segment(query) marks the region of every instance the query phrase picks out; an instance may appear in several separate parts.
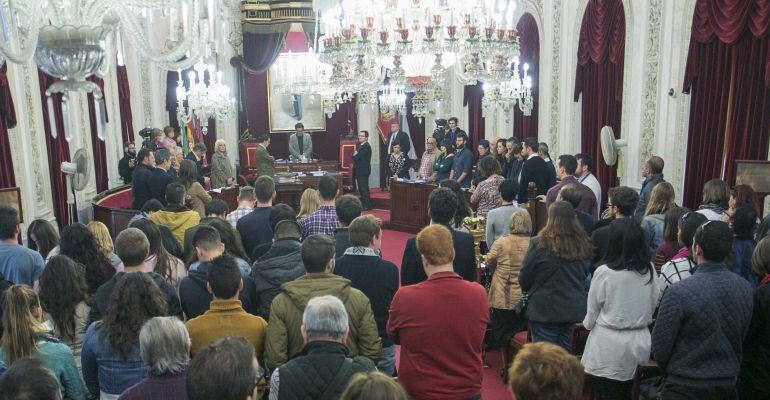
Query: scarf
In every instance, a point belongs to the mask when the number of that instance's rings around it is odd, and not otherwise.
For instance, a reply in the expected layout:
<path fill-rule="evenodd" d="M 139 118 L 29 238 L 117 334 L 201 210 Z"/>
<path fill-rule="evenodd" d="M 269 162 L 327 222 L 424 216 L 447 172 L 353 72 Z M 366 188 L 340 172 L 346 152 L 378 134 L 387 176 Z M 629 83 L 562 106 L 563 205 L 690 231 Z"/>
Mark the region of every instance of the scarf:
<path fill-rule="evenodd" d="M 380 254 L 376 251 L 370 248 L 361 246 L 355 246 L 349 248 L 345 250 L 344 255 L 368 256 L 373 257 L 380 257 Z"/>
<path fill-rule="evenodd" d="M 723 207 L 717 204 L 711 203 L 707 203 L 699 206 L 698 210 L 702 210 L 707 209 L 705 210 L 710 210 L 718 214 L 724 214 L 725 210 Z"/>

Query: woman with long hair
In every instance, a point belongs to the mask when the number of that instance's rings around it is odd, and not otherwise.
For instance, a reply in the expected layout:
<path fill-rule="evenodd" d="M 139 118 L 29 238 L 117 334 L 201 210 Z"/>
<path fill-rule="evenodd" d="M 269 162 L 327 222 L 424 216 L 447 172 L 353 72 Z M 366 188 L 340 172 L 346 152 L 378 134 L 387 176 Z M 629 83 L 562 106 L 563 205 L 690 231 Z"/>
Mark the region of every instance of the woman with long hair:
<path fill-rule="evenodd" d="M 48 329 L 41 321 L 42 311 L 38 297 L 32 289 L 25 285 L 12 285 L 5 293 L 2 321 L 4 329 L 0 344 L 0 361 L 10 366 L 22 358 L 31 357 L 41 360 L 45 366 L 53 372 L 59 382 L 63 398 L 79 400 L 86 399 L 88 394 L 79 375 L 77 366 L 71 350 L 64 344 L 60 343 L 50 334 Z"/>
<path fill-rule="evenodd" d="M 654 262 L 655 267 L 658 272 L 663 264 L 671 260 L 679 251 L 681 247 L 678 241 L 678 224 L 683 215 L 691 211 L 688 208 L 675 206 L 669 209 L 664 215 L 664 226 L 662 240 L 656 251 Z"/>
<path fill-rule="evenodd" d="M 671 208 L 676 207 L 675 198 L 675 194 L 673 186 L 667 182 L 659 182 L 652 190 L 641 224 L 644 234 L 644 240 L 649 250 L 650 256 L 654 255 L 662 240 L 665 221 L 664 215 Z"/>
<path fill-rule="evenodd" d="M 197 178 L 197 166 L 193 161 L 186 159 L 182 160 L 180 165 L 178 182 L 184 186 L 187 194 L 191 200 L 191 208 L 199 214 L 201 218 L 206 217 L 205 212 L 205 205 L 212 200 L 212 198 L 198 181 Z"/>
<path fill-rule="evenodd" d="M 449 178 L 453 164 L 455 149 L 453 144 L 448 140 L 444 140 L 439 146 L 440 153 L 436 159 L 433 166 L 436 182 L 441 182 Z"/>
<path fill-rule="evenodd" d="M 545 341 L 559 345 L 569 351 L 572 325 L 583 320 L 586 314 L 587 280 L 592 262 L 593 244 L 578 221 L 573 206 L 565 201 L 555 201 L 548 209 L 548 219 L 545 227 L 531 240 L 519 274 L 519 281 L 522 291 L 526 293 L 528 303 L 526 311 L 533 342 Z"/>
<path fill-rule="evenodd" d="M 212 157 L 210 181 L 211 183 L 211 188 L 214 189 L 232 185 L 234 181 L 234 171 L 233 166 L 228 156 L 226 142 L 222 139 L 218 139 L 215 143 L 214 147 L 215 151 Z"/>
<path fill-rule="evenodd" d="M 722 218 L 729 206 L 730 190 L 726 182 L 720 179 L 713 179 L 706 182 L 703 189 L 703 195 L 701 204 L 698 209 L 697 212 L 702 214 L 710 220 L 719 220 Z"/>
<path fill-rule="evenodd" d="M 49 221 L 42 219 L 36 219 L 30 223 L 27 229 L 27 244 L 30 249 L 38 251 L 45 260 L 51 251 L 58 246 L 60 238 L 59 235 L 54 227 Z"/>
<path fill-rule="evenodd" d="M 99 221 L 91 221 L 86 226 L 93 234 L 97 242 L 103 251 L 113 267 L 117 272 L 121 272 L 123 269 L 123 264 L 122 262 L 115 252 L 113 242 L 108 229 L 105 224 Z"/>
<path fill-rule="evenodd" d="M 472 203 L 477 204 L 477 216 L 486 217 L 487 213 L 501 205 L 499 186 L 504 179 L 501 175 L 501 169 L 500 165 L 494 157 L 489 156 L 481 159 L 477 167 L 477 175 L 481 178 L 472 195 L 470 201 Z"/>
<path fill-rule="evenodd" d="M 242 277 L 246 277 L 250 275 L 251 271 L 251 262 L 242 245 L 239 236 L 229 223 L 218 219 L 214 219 L 207 224 L 212 226 L 219 232 L 221 240 L 225 247 L 224 253 L 234 258 L 238 264 Z M 200 262 L 197 258 L 197 252 L 193 251 L 191 255 L 189 271 L 194 271 L 198 269 Z"/>
<path fill-rule="evenodd" d="M 631 399 L 632 379 L 637 366 L 649 360 L 651 349 L 651 336 L 648 327 L 653 321 L 653 314 L 658 304 L 659 292 L 656 276 L 649 254 L 644 247 L 638 245 L 644 239 L 641 227 L 633 218 L 622 218 L 610 225 L 610 242 L 605 256 L 593 275 L 588 296 L 587 311 L 583 324 L 590 332 L 581 361 L 586 372 L 596 377 L 597 386 L 603 399 Z"/>
<path fill-rule="evenodd" d="M 399 144 L 394 144 L 392 147 L 392 154 L 388 157 L 388 161 L 385 166 L 388 188 L 390 188 L 392 178 L 400 178 L 409 179 L 409 170 L 411 167 L 411 163 L 408 155 L 403 152 Z"/>
<path fill-rule="evenodd" d="M 130 227 L 136 228 L 142 231 L 148 239 L 150 246 L 149 253 L 144 263 L 144 272 L 154 272 L 160 275 L 171 284 L 174 288 L 178 290 L 181 280 L 188 274 L 183 261 L 169 253 L 164 246 L 159 226 L 150 220 L 139 220 L 132 223 Z"/>
<path fill-rule="evenodd" d="M 722 221 L 729 223 L 732 216 L 733 215 L 738 204 L 745 203 L 752 207 L 758 216 L 761 216 L 761 207 L 759 197 L 751 186 L 743 184 L 735 185 L 730 192 L 728 204 L 728 209 L 722 217 Z"/>
<path fill-rule="evenodd" d="M 440 182 L 439 186 L 449 188 L 454 192 L 458 199 L 458 208 L 455 215 L 453 229 L 468 231 L 462 225 L 464 218 L 472 216 L 472 210 L 467 198 L 466 197 L 459 184 L 455 179 L 445 179 Z"/>
<path fill-rule="evenodd" d="M 85 268 L 85 277 L 88 284 L 89 294 L 95 293 L 97 289 L 114 275 L 116 271 L 92 233 L 84 224 L 77 223 L 66 226 L 61 232 L 60 251 L 60 255 L 66 255 L 76 262 L 82 264 Z"/>
<path fill-rule="evenodd" d="M 89 303 L 88 286 L 85 279 L 83 267 L 68 257 L 61 255 L 50 258 L 42 274 L 39 283 L 40 302 L 44 312 L 43 319 L 52 325 L 54 334 L 65 344 L 70 347 L 78 365 L 83 341 L 83 336 L 87 328 L 90 309 Z"/>
<path fill-rule="evenodd" d="M 320 206 L 320 198 L 316 189 L 307 188 L 303 192 L 300 199 L 300 207 L 299 212 L 297 216 L 297 221 L 302 219 L 317 211 Z"/>
<path fill-rule="evenodd" d="M 149 275 L 141 273 L 128 273 L 116 285 L 103 320 L 91 324 L 86 332 L 81 355 L 83 376 L 90 393 L 100 393 L 100 399 L 117 399 L 122 392 L 142 380 L 146 376 L 149 369 L 140 356 L 139 333 L 144 323 L 151 318 L 158 316 L 165 316 L 167 312 L 166 302 L 160 290 Z"/>

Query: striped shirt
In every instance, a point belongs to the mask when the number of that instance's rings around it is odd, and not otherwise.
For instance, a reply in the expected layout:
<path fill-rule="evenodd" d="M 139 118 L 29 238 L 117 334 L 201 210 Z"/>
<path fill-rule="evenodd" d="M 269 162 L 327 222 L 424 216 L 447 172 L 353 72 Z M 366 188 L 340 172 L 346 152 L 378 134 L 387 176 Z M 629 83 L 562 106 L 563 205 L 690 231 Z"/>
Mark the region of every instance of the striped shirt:
<path fill-rule="evenodd" d="M 300 221 L 301 233 L 303 240 L 309 236 L 315 234 L 325 234 L 330 236 L 334 236 L 334 231 L 340 227 L 335 208 L 334 206 L 321 206 L 319 209 Z"/>

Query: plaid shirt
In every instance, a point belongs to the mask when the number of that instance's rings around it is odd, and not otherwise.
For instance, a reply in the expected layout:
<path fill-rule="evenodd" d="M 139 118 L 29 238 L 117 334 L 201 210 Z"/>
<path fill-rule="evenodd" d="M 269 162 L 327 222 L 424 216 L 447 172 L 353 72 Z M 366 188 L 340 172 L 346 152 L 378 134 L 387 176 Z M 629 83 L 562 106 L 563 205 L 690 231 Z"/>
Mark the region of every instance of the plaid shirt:
<path fill-rule="evenodd" d="M 235 229 L 239 219 L 251 212 L 254 209 L 243 206 L 239 206 L 238 208 L 227 215 L 226 219 Z"/>
<path fill-rule="evenodd" d="M 303 240 L 307 237 L 314 234 L 325 234 L 333 237 L 335 229 L 339 228 L 340 224 L 338 220 L 334 206 L 321 206 L 318 210 L 299 221 Z"/>

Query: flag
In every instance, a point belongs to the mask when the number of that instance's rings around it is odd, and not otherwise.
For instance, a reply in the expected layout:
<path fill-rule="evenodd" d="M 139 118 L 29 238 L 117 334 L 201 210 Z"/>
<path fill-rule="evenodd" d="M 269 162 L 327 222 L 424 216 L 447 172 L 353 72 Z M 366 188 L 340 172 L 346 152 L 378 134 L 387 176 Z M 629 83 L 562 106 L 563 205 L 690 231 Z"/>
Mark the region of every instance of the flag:
<path fill-rule="evenodd" d="M 388 135 L 390 131 L 390 125 L 394 122 L 398 122 L 398 114 L 396 113 L 393 114 L 385 112 L 385 113 L 380 109 L 378 112 L 377 124 L 377 129 L 380 135 L 383 144 L 387 144 Z"/>

